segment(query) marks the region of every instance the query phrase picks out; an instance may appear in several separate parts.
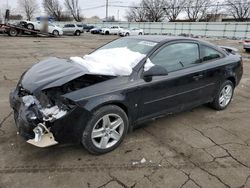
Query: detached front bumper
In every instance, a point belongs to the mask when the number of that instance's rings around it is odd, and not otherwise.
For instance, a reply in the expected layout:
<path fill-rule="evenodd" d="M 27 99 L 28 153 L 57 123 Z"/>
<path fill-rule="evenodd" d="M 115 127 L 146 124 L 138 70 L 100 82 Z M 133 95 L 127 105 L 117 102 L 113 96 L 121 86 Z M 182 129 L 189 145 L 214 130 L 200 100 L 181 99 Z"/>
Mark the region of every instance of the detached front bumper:
<path fill-rule="evenodd" d="M 18 130 L 18 134 L 19 134 L 27 140 L 27 142 L 38 147 L 46 147 L 58 144 L 58 143 L 55 139 L 53 133 L 48 129 L 50 129 L 43 120 L 43 116 L 39 111 L 38 107 L 36 105 L 30 106 L 26 106 L 22 100 L 18 95 L 17 91 L 12 91 L 9 96 L 10 104 L 14 111 L 14 117 L 16 125 Z"/>
<path fill-rule="evenodd" d="M 51 121 L 45 118 L 43 113 L 41 113 L 41 110 L 37 104 L 34 104 L 29 106 L 23 102 L 23 98 L 18 95 L 17 89 L 10 93 L 9 97 L 10 105 L 14 111 L 14 115 L 15 123 L 17 127 L 19 135 L 25 138 L 27 142 L 38 147 L 46 147 L 54 145 L 62 142 L 67 141 L 79 142 L 81 136 L 80 132 L 82 133 L 83 126 L 82 125 L 82 112 L 85 110 L 80 110 L 76 107 L 67 112 L 68 113 Z M 86 119 L 88 116 L 86 113 L 85 115 Z"/>

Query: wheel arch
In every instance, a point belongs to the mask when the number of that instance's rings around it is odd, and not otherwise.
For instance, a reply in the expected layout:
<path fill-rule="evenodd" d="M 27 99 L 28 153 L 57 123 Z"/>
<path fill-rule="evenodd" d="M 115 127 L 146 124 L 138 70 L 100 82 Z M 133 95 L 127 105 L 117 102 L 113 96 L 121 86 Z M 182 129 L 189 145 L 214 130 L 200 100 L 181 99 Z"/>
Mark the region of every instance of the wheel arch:
<path fill-rule="evenodd" d="M 231 76 L 226 79 L 230 81 L 234 84 L 234 88 L 236 85 L 236 78 L 233 76 Z"/>
<path fill-rule="evenodd" d="M 52 31 L 52 34 L 54 34 L 54 32 L 58 32 L 58 34 L 60 34 L 59 30 L 55 29 Z"/>
<path fill-rule="evenodd" d="M 93 109 L 92 107 L 91 112 L 95 111 L 100 108 L 105 107 L 103 106 L 114 105 L 120 107 L 126 114 L 129 118 L 128 108 L 127 105 L 125 105 L 122 101 L 116 100 L 112 100 L 114 101 L 103 101 L 103 102 L 98 104 L 98 105 L 93 106 Z"/>

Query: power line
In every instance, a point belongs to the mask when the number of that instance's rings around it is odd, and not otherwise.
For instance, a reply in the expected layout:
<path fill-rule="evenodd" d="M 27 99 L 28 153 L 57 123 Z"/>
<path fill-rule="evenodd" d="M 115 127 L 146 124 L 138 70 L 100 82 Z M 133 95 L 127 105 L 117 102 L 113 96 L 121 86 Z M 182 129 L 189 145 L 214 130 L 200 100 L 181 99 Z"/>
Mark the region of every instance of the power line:
<path fill-rule="evenodd" d="M 82 10 L 91 10 L 105 7 L 105 5 L 101 5 L 99 6 L 92 7 L 81 9 Z"/>
<path fill-rule="evenodd" d="M 179 7 L 181 6 L 173 7 L 165 7 L 164 10 L 170 9 L 185 8 L 195 8 L 199 7 L 202 8 L 217 7 L 225 7 L 232 6 L 232 4 L 212 4 L 210 5 L 194 6 L 187 6 Z M 136 6 L 122 5 L 116 5 L 112 4 L 108 6 L 112 7 L 127 8 L 145 8 L 145 9 L 149 7 L 140 6 Z M 234 3 L 234 5 L 250 5 L 250 2 L 246 3 Z"/>

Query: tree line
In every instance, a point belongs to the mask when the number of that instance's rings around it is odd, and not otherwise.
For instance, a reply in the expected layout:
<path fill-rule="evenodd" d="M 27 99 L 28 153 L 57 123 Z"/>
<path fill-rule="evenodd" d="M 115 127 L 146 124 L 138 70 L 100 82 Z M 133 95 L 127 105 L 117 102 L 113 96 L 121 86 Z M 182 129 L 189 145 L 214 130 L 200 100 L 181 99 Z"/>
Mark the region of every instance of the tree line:
<path fill-rule="evenodd" d="M 81 8 L 79 4 L 79 0 L 64 0 L 62 4 L 59 0 L 43 0 L 42 2 L 42 6 L 44 10 L 47 14 L 48 16 L 52 16 L 56 21 L 67 21 L 71 19 L 72 17 L 75 21 L 79 22 L 82 21 L 83 18 L 81 14 Z M 37 13 L 40 9 L 39 5 L 36 0 L 18 0 L 19 7 L 21 11 L 25 14 L 27 20 L 31 20 Z"/>
<path fill-rule="evenodd" d="M 215 15 L 222 14 L 230 15 L 237 21 L 248 21 L 250 18 L 250 0 L 221 0 L 220 3 L 213 0 L 141 0 L 140 3 L 127 6 L 126 19 L 132 22 L 160 22 L 164 20 L 167 20 L 171 22 L 177 21 L 181 18 L 184 18 L 188 21 L 196 22 L 197 21 L 206 21 Z M 42 9 L 46 12 L 48 16 L 52 16 L 56 21 L 69 21 L 73 20 L 78 21 L 82 21 L 83 17 L 82 14 L 82 10 L 79 3 L 79 0 L 42 0 Z M 40 11 L 40 7 L 36 0 L 18 0 L 19 9 L 25 16 L 27 20 L 31 20 Z M 108 21 L 115 21 L 114 17 L 109 17 Z M 17 16 L 22 16 L 20 15 L 14 15 Z"/>
<path fill-rule="evenodd" d="M 171 22 L 177 21 L 180 16 L 185 17 L 189 21 L 196 22 L 194 21 L 206 20 L 209 16 L 213 15 L 224 14 L 231 15 L 235 20 L 240 21 L 247 21 L 250 17 L 250 0 L 225 0 L 219 4 L 220 3 L 215 3 L 211 0 L 143 0 L 138 4 L 133 4 L 126 13 L 126 17 L 128 21 L 141 22 L 160 22 L 164 20 L 167 20 Z"/>

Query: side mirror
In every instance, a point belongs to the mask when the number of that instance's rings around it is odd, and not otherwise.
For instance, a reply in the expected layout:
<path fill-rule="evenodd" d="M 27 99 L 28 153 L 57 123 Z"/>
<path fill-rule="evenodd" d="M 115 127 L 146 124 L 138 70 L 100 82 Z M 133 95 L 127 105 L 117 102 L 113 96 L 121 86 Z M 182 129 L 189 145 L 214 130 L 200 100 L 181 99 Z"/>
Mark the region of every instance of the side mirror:
<path fill-rule="evenodd" d="M 155 65 L 148 70 L 143 73 L 143 77 L 146 78 L 152 77 L 155 76 L 163 76 L 168 75 L 168 74 L 167 70 L 163 67 L 158 65 Z"/>

